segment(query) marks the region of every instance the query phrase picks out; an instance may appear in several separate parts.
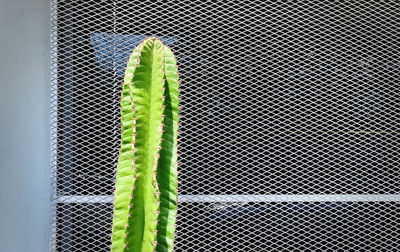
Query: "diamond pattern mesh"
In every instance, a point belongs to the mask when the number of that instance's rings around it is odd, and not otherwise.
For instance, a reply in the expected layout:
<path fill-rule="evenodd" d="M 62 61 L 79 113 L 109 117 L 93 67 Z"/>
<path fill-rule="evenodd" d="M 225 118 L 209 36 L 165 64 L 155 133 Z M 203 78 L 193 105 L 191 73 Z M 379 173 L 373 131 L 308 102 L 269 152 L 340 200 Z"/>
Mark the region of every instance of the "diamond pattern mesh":
<path fill-rule="evenodd" d="M 188 199 L 180 204 L 177 231 L 176 251 L 394 251 L 399 250 L 399 197 L 386 201 L 323 201 L 310 198 L 307 202 L 296 200 L 296 195 L 400 195 L 399 175 L 400 80 L 400 4 L 395 1 L 363 1 L 357 2 L 317 1 L 303 1 L 296 3 L 257 1 L 98 1 L 52 0 L 51 12 L 52 132 L 52 208 L 51 251 L 107 251 L 110 242 L 113 186 L 119 145 L 119 98 L 123 70 L 131 51 L 145 36 L 157 36 L 172 48 L 177 57 L 182 84 L 182 119 L 180 153 L 180 194 Z M 288 202 L 248 202 L 245 195 L 292 195 Z M 211 196 L 243 195 L 243 201 L 226 202 L 206 201 Z"/>

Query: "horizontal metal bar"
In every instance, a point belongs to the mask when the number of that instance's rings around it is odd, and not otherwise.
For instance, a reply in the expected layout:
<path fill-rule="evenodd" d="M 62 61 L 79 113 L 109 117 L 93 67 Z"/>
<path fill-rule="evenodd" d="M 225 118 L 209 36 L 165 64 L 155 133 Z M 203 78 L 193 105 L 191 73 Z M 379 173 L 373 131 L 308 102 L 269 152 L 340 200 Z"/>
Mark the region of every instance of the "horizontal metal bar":
<path fill-rule="evenodd" d="M 400 195 L 396 194 L 358 195 L 331 195 L 327 194 L 323 195 L 316 194 L 312 195 L 178 195 L 179 202 L 367 202 L 374 201 L 372 202 L 383 201 L 400 201 Z M 59 196 L 57 200 L 58 203 L 113 203 L 115 197 L 111 196 Z"/>
<path fill-rule="evenodd" d="M 58 203 L 113 203 L 114 201 L 114 197 L 112 196 L 59 196 L 57 200 Z"/>

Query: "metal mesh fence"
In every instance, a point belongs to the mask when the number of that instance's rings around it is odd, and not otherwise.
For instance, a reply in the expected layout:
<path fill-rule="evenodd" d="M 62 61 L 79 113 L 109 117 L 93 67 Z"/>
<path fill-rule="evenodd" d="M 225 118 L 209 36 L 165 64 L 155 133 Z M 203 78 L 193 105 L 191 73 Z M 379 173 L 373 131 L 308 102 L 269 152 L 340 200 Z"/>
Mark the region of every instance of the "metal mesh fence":
<path fill-rule="evenodd" d="M 177 57 L 182 84 L 182 116 L 180 159 L 180 202 L 175 251 L 398 251 L 400 235 L 399 133 L 400 119 L 400 4 L 396 1 L 304 1 L 297 2 L 277 1 L 99 1 L 51 0 L 51 44 L 52 182 L 51 251 L 108 251 L 110 243 L 113 186 L 119 145 L 119 97 L 124 67 L 131 51 L 146 36 L 157 36 L 172 48 Z"/>

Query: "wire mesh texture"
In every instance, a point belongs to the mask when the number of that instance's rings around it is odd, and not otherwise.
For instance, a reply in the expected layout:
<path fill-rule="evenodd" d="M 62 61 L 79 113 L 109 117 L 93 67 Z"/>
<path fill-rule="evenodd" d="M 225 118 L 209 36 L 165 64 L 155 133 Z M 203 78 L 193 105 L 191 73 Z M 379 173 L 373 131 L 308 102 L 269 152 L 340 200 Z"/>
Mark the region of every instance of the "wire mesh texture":
<path fill-rule="evenodd" d="M 180 153 L 179 196 L 180 200 L 177 224 L 176 251 L 400 251 L 400 186 L 399 182 L 400 76 L 400 3 L 395 1 L 149 1 L 52 0 L 51 5 L 51 154 L 52 202 L 50 251 L 109 251 L 111 229 L 114 182 L 120 135 L 119 116 L 119 99 L 124 67 L 133 48 L 145 37 L 157 36 L 170 46 L 177 57 L 182 85 L 182 119 Z"/>

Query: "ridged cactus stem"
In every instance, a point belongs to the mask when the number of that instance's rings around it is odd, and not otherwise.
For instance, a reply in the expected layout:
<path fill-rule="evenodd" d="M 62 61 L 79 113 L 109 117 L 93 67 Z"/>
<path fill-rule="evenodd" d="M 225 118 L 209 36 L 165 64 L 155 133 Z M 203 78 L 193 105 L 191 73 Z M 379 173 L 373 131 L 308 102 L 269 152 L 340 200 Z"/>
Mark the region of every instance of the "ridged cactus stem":
<path fill-rule="evenodd" d="M 173 251 L 176 216 L 177 212 L 177 158 L 180 99 L 179 94 L 179 82 L 176 60 L 170 49 L 163 45 L 161 41 L 155 38 L 149 38 L 139 45 L 130 56 L 125 73 L 121 101 L 121 136 L 122 140 L 117 167 L 111 252 L 134 252 Z"/>

